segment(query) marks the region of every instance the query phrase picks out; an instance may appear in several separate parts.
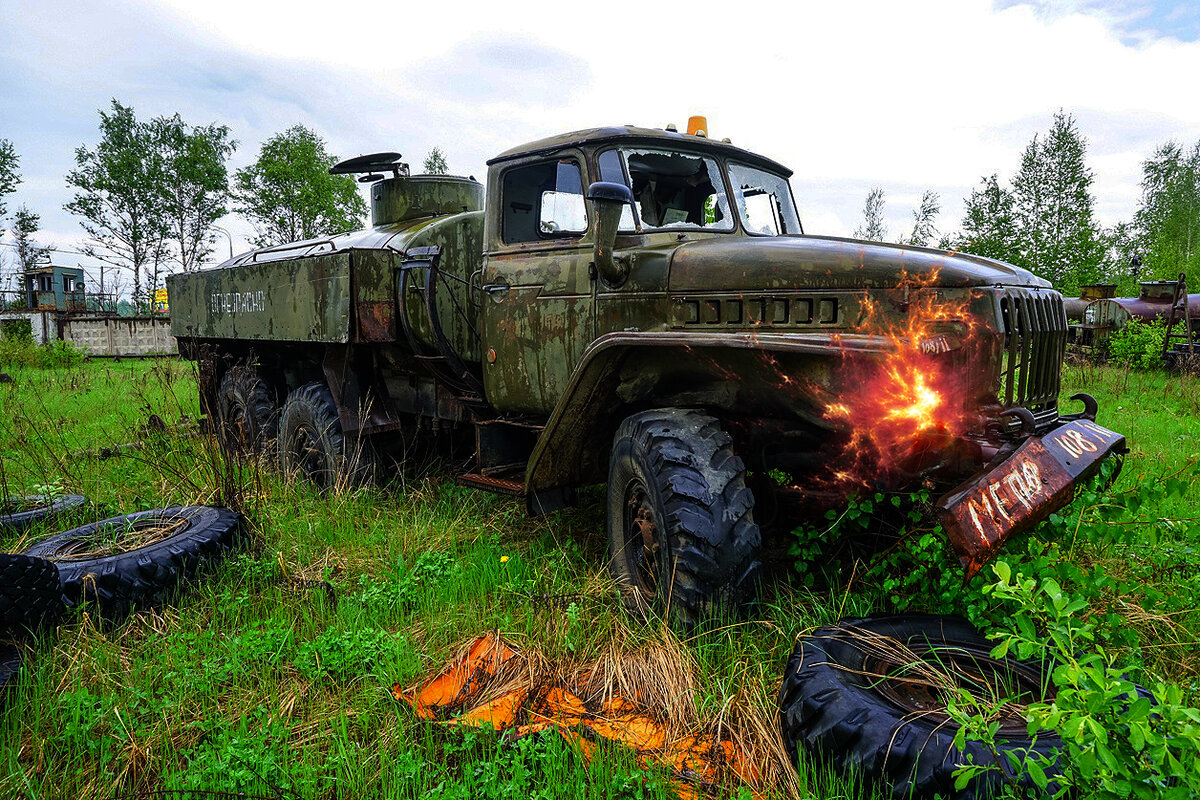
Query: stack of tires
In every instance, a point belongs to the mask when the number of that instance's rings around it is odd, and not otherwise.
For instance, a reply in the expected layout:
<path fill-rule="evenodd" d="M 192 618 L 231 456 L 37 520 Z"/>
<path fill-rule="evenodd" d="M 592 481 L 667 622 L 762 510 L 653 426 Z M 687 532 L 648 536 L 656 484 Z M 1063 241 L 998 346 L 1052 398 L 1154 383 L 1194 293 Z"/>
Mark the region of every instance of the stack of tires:
<path fill-rule="evenodd" d="M 0 690 L 8 687 L 21 667 L 19 639 L 59 620 L 67 610 L 88 602 L 105 618 L 118 618 L 136 607 L 151 607 L 165 602 L 185 584 L 235 546 L 241 527 L 240 515 L 228 509 L 208 506 L 175 506 L 119 516 L 56 533 L 17 554 L 0 553 Z M 58 514 L 82 506 L 86 499 L 78 495 L 59 498 L 21 498 L 22 512 L 0 514 L 0 532 L 21 532 Z M 19 505 L 13 501 L 5 501 L 5 508 Z"/>

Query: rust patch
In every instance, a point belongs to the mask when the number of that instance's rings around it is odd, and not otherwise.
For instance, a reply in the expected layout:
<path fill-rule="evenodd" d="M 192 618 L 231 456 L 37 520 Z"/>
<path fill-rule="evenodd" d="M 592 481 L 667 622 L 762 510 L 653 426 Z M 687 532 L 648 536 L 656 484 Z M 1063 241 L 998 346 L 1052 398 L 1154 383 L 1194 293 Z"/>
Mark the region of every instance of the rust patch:
<path fill-rule="evenodd" d="M 396 324 L 395 309 L 393 303 L 389 301 L 360 301 L 356 303 L 356 315 L 359 341 L 367 342 L 396 342 Z"/>

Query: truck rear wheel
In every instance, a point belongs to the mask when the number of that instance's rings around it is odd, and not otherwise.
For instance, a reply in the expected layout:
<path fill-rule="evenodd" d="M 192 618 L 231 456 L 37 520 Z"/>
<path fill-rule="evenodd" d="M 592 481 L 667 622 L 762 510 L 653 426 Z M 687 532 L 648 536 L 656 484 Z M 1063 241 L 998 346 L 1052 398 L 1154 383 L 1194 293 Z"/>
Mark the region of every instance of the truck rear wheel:
<path fill-rule="evenodd" d="M 735 611 L 753 598 L 761 568 L 758 558 L 761 536 L 753 517 L 753 495 L 745 484 L 744 463 L 733 453 L 730 437 L 713 417 L 687 409 L 664 409 L 634 414 L 622 423 L 615 434 L 608 481 L 608 533 L 611 570 L 628 604 L 642 614 L 659 613 L 684 629 L 695 627 L 703 618 L 721 610 Z"/>
<path fill-rule="evenodd" d="M 286 475 L 300 474 L 324 490 L 358 485 L 367 481 L 373 471 L 373 461 L 368 450 L 359 439 L 348 439 L 343 433 L 332 394 L 323 383 L 313 382 L 299 387 L 289 394 L 281 415 L 278 444 L 281 467 Z"/>
<path fill-rule="evenodd" d="M 223 447 L 230 453 L 261 453 L 277 435 L 279 422 L 279 409 L 271 389 L 253 367 L 239 365 L 229 369 L 222 378 L 217 394 L 218 436 Z"/>

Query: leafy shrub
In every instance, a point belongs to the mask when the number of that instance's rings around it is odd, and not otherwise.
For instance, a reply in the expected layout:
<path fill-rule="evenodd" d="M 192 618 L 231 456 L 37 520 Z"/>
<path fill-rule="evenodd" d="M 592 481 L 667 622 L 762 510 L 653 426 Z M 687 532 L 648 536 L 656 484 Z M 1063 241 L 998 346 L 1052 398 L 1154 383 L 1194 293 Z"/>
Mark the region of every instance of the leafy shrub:
<path fill-rule="evenodd" d="M 0 341 L 19 343 L 33 344 L 32 320 L 24 318 L 0 321 Z"/>
<path fill-rule="evenodd" d="M 1125 326 L 1111 336 L 1108 341 L 1108 350 L 1109 358 L 1123 366 L 1146 370 L 1160 368 L 1162 364 L 1162 354 L 1166 331 L 1165 323 L 1159 318 L 1148 323 L 1138 319 L 1131 319 Z"/>
<path fill-rule="evenodd" d="M 1126 573 L 1117 578 L 1098 562 L 1081 567 L 1079 556 L 1068 556 L 1068 551 L 1083 549 L 1096 553 L 1141 552 L 1165 539 L 1181 536 L 1200 539 L 1200 524 L 1163 519 L 1149 524 L 1140 518 L 1143 509 L 1168 498 L 1183 496 L 1188 483 L 1178 478 L 1145 479 L 1115 495 L 1107 489 L 1117 465 L 1110 458 L 1092 483 L 1078 489 L 1074 500 L 1030 533 L 1008 540 L 997 555 L 1037 581 L 1049 579 L 1088 602 L 1101 639 L 1108 645 L 1135 649 L 1139 639 L 1114 601 L 1137 593 L 1145 604 L 1162 605 L 1170 613 L 1200 600 L 1200 578 L 1194 574 L 1176 579 L 1169 593 L 1160 591 L 1149 577 L 1160 566 L 1153 560 L 1124 561 Z M 867 500 L 853 500 L 843 513 L 830 512 L 828 528 L 798 528 L 792 551 L 802 572 L 824 568 L 825 575 L 844 576 L 876 590 L 894 611 L 960 614 L 984 631 L 1011 629 L 1016 622 L 1006 606 L 996 603 L 984 590 L 993 580 L 985 569 L 968 581 L 941 528 L 930 521 L 929 495 L 923 492 L 907 496 L 874 496 Z M 858 553 L 859 563 L 848 568 L 844 562 L 849 548 L 836 546 L 838 538 L 854 537 L 879 527 L 883 507 L 901 520 L 893 542 L 880 552 L 869 555 Z"/>
<path fill-rule="evenodd" d="M 270 791 L 278 796 L 284 796 L 280 790 L 286 790 L 289 797 L 300 791 L 314 789 L 312 778 L 294 763 L 286 747 L 289 731 L 280 721 L 267 718 L 266 711 L 259 709 L 240 719 L 233 729 L 225 723 L 210 725 L 196 747 L 187 753 L 187 769 L 184 774 L 167 781 L 170 791 L 188 790 L 256 793 L 260 794 Z M 311 796 L 306 793 L 297 796 Z"/>
<path fill-rule="evenodd" d="M 1009 756 L 1013 770 L 1026 773 L 1042 791 L 1056 787 L 1055 798 L 1079 794 L 1104 800 L 1120 798 L 1192 798 L 1200 796 L 1200 710 L 1185 705 L 1181 688 L 1158 682 L 1149 694 L 1132 684 L 1109 651 L 1097 641 L 1097 623 L 1086 616 L 1088 601 L 1064 591 L 1052 578 L 1034 579 L 1013 571 L 1004 560 L 991 567 L 996 579 L 984 592 L 1011 606 L 1015 626 L 991 636 L 998 642 L 991 654 L 997 658 L 1010 655 L 1051 665 L 1050 677 L 1056 689 L 1051 698 L 1025 707 L 1030 730 L 1055 730 L 1064 744 L 1059 756 Z M 975 719 L 960 732 L 994 747 L 995 730 Z M 973 774 L 989 768 L 970 764 L 957 772 L 960 789 Z M 1061 773 L 1052 786 L 1045 772 L 1055 761 Z"/>
<path fill-rule="evenodd" d="M 384 630 L 367 628 L 345 631 L 327 630 L 315 639 L 300 646 L 297 653 L 296 666 L 300 673 L 310 679 L 327 676 L 339 679 L 345 679 L 369 673 L 407 646 L 407 641 L 399 634 L 390 634 Z"/>
<path fill-rule="evenodd" d="M 87 353 L 68 341 L 55 340 L 44 345 L 37 345 L 31 337 L 6 338 L 0 338 L 0 364 L 5 365 L 41 368 L 61 368 L 78 366 L 87 358 Z"/>
<path fill-rule="evenodd" d="M 359 578 L 359 587 L 355 600 L 367 609 L 377 612 L 398 610 L 415 605 L 427 587 L 434 586 L 459 573 L 461 569 L 449 552 L 431 551 L 420 555 L 411 569 L 406 571 L 401 568 L 390 570 L 383 579 L 375 579 L 364 575 Z"/>

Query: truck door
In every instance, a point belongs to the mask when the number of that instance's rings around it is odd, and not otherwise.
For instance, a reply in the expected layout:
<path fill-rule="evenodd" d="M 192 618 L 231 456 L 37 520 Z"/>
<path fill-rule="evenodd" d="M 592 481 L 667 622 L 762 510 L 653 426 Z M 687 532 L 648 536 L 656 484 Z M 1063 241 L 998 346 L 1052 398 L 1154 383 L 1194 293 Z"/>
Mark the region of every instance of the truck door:
<path fill-rule="evenodd" d="M 592 252 L 584 190 L 584 161 L 580 153 L 560 154 L 538 160 L 522 162 L 504 169 L 498 176 L 498 209 L 488 209 L 500 218 L 488 220 L 498 231 L 490 237 L 483 272 L 482 350 L 485 391 L 490 404 L 503 411 L 545 414 L 553 409 L 583 351 L 594 338 L 593 293 L 589 270 Z"/>

